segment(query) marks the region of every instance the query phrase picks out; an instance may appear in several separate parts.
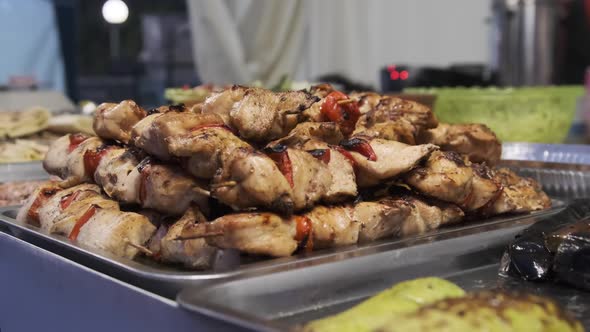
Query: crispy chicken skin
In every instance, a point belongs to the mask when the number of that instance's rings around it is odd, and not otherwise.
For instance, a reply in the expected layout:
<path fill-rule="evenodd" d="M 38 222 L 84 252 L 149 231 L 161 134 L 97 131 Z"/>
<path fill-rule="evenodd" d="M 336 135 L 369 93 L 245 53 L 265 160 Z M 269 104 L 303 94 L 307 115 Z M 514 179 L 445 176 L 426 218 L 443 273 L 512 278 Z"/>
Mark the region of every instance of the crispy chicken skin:
<path fill-rule="evenodd" d="M 227 159 L 235 150 L 240 148 L 252 151 L 254 150 L 249 144 L 241 140 L 226 128 L 214 127 L 209 127 L 196 130 L 180 144 L 175 143 L 170 146 L 171 151 L 178 157 L 184 157 L 188 158 L 184 165 L 186 170 L 192 175 L 198 178 L 207 179 L 213 178 L 218 170 L 223 167 L 222 162 Z"/>
<path fill-rule="evenodd" d="M 226 215 L 208 223 L 202 223 L 190 225 L 182 230 L 181 237 L 190 238 L 205 238 L 210 245 L 220 248 L 228 249 L 233 248 L 249 254 L 264 255 L 276 257 L 289 256 L 298 248 L 298 241 L 295 239 L 296 235 L 296 223 L 289 218 L 284 218 L 278 215 L 271 213 L 261 212 L 263 213 L 239 213 Z"/>
<path fill-rule="evenodd" d="M 147 115 L 146 111 L 141 108 L 133 100 L 125 100 L 117 104 L 113 103 L 104 103 L 98 106 L 95 112 L 93 127 L 95 133 L 104 139 L 110 139 L 117 140 L 124 143 L 128 143 L 130 139 L 130 131 L 133 126 Z"/>
<path fill-rule="evenodd" d="M 244 148 L 240 148 L 235 150 L 222 161 L 223 167 L 219 169 L 212 182 L 211 194 L 221 202 L 237 210 L 241 210 L 254 207 L 264 207 L 287 215 L 292 213 L 294 208 L 293 191 L 289 183 L 272 159 L 259 152 Z"/>
<path fill-rule="evenodd" d="M 511 170 L 504 168 L 492 172 L 494 177 L 503 187 L 501 193 L 497 199 L 487 212 L 492 215 L 511 212 L 516 213 L 527 212 L 545 209 L 551 207 L 551 200 L 542 190 L 540 185 L 534 180 L 530 178 L 524 178 L 520 177 Z"/>
<path fill-rule="evenodd" d="M 285 136 L 303 119 L 302 112 L 318 101 L 318 98 L 305 91 L 275 92 L 259 88 L 250 88 L 237 86 L 213 95 L 206 100 L 201 108 L 201 114 L 216 114 L 222 117 L 226 124 L 237 130 L 240 136 L 247 140 L 258 142 L 265 142 Z"/>
<path fill-rule="evenodd" d="M 359 237 L 359 228 L 360 224 L 355 217 L 352 206 L 329 207 L 318 205 L 312 210 L 304 215 L 311 221 L 312 227 L 313 249 L 331 248 L 340 246 L 356 244 Z"/>
<path fill-rule="evenodd" d="M 192 136 L 190 131 L 203 126 L 224 125 L 222 118 L 215 114 L 196 114 L 189 112 L 177 112 L 173 111 L 164 113 L 156 113 L 148 116 L 134 126 L 131 133 L 132 143 L 146 152 L 163 160 L 167 160 L 176 155 L 172 147 L 183 146 L 186 140 L 190 140 Z"/>
<path fill-rule="evenodd" d="M 381 95 L 373 92 L 352 92 L 349 96 L 358 102 L 359 108 L 361 114 L 365 114 L 374 109 L 375 109 L 381 100 Z"/>
<path fill-rule="evenodd" d="M 470 161 L 478 163 L 485 163 L 492 166 L 497 164 L 501 157 L 502 149 L 501 143 L 493 132 L 486 126 L 482 124 L 450 124 L 440 123 L 438 127 L 422 132 L 418 140 L 419 143 L 431 143 L 439 146 L 443 151 L 454 151 L 468 156 Z"/>
<path fill-rule="evenodd" d="M 485 165 L 473 164 L 455 152 L 445 152 L 437 151 L 431 155 L 424 166 L 414 170 L 405 177 L 408 184 L 420 192 L 428 196 L 459 205 L 467 211 L 475 211 L 485 206 L 492 200 L 496 198 L 501 188 L 499 184 L 494 180 L 489 169 Z"/>
<path fill-rule="evenodd" d="M 363 114 L 357 122 L 354 134 L 361 134 L 367 136 L 399 141 L 405 143 L 415 145 L 418 135 L 423 131 L 430 128 L 435 128 L 438 124 L 437 119 L 429 108 L 419 103 L 390 96 L 380 96 L 370 93 L 358 94 L 353 97 L 359 100 L 359 108 Z"/>
<path fill-rule="evenodd" d="M 249 89 L 245 94 L 244 98 L 230 111 L 231 121 L 231 125 L 239 131 L 240 136 L 245 139 L 260 142 L 267 142 L 271 140 L 285 136 L 302 120 L 302 112 L 318 100 L 306 91 L 298 91 L 275 93 L 262 89 Z"/>
<path fill-rule="evenodd" d="M 365 156 L 357 152 L 350 151 L 357 167 L 357 183 L 359 187 L 367 187 L 380 184 L 382 181 L 392 179 L 417 167 L 420 161 L 428 157 L 431 153 L 437 149 L 436 145 L 429 144 L 413 146 L 398 142 L 381 139 L 367 139 L 376 156 L 376 161 L 371 161 Z"/>
<path fill-rule="evenodd" d="M 211 267 L 216 253 L 219 249 L 209 246 L 204 238 L 191 239 L 185 240 L 178 240 L 177 238 L 185 227 L 195 224 L 207 222 L 205 218 L 199 210 L 193 207 L 188 209 L 184 215 L 178 220 L 170 224 L 162 223 L 148 244 L 148 248 L 157 256 L 160 261 L 167 263 L 178 263 L 190 269 L 206 269 Z"/>

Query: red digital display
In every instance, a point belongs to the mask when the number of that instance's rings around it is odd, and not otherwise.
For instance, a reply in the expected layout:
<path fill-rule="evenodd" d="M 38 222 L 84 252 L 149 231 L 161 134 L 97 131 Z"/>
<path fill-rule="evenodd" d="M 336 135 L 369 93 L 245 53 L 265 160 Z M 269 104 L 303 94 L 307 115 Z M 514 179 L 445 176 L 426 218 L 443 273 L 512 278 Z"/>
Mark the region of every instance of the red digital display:
<path fill-rule="evenodd" d="M 388 65 L 387 68 L 391 80 L 407 80 L 409 77 L 409 72 L 405 70 L 402 70 L 401 72 L 397 70 L 395 65 Z"/>

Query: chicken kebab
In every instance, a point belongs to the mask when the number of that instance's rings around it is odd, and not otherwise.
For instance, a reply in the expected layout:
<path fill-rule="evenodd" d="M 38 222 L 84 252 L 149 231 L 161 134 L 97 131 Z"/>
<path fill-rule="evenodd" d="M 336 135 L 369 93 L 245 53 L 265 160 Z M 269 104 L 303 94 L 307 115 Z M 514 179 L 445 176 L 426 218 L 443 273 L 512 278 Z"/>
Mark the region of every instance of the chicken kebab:
<path fill-rule="evenodd" d="M 137 212 L 122 211 L 117 201 L 108 198 L 101 193 L 100 187 L 94 184 L 81 184 L 64 189 L 54 182 L 49 182 L 40 186 L 19 211 L 17 218 L 20 222 L 38 226 L 47 233 L 66 236 L 71 241 L 91 249 L 99 249 L 114 255 L 132 259 L 141 253 L 162 262 L 181 264 L 188 268 L 202 269 L 211 267 L 219 250 L 208 245 L 204 239 L 178 240 L 176 238 L 184 227 L 206 221 L 198 208 L 191 205 L 179 219 L 166 217 L 149 210 L 141 210 Z"/>
<path fill-rule="evenodd" d="M 83 183 L 97 183 L 108 196 L 122 203 L 139 205 L 144 208 L 153 209 L 165 214 L 180 215 L 184 213 L 192 203 L 206 212 L 209 193 L 205 188 L 207 184 L 184 173 L 181 168 L 175 165 L 156 162 L 144 153 L 136 149 L 132 149 L 114 144 L 109 144 L 97 137 L 90 137 L 79 134 L 68 134 L 55 141 L 51 146 L 45 158 L 43 165 L 46 171 L 63 179 L 59 186 L 66 188 Z"/>
<path fill-rule="evenodd" d="M 356 185 L 372 185 L 382 180 L 392 178 L 412 169 L 437 147 L 431 144 L 412 146 L 393 141 L 369 137 L 365 138 L 357 137 L 344 141 L 339 127 L 331 123 L 300 123 L 284 139 L 276 141 L 260 151 L 244 141 L 228 128 L 218 114 L 199 114 L 175 111 L 157 112 L 144 118 L 131 127 L 128 142 L 161 160 L 179 160 L 190 175 L 210 181 L 211 195 L 236 210 L 255 208 L 265 208 L 287 215 L 295 211 L 307 209 L 320 202 L 336 203 L 356 196 Z M 315 145 L 307 144 L 306 149 L 298 149 L 295 141 L 302 141 L 302 136 L 314 134 L 318 137 Z M 349 164 L 343 162 L 348 158 L 356 164 L 358 179 Z M 103 121 L 101 117 L 109 113 L 98 113 L 96 123 Z M 121 111 L 121 108 L 113 107 L 112 112 Z M 323 156 L 327 147 L 331 154 Z M 323 143 L 331 143 L 329 148 Z M 107 138 L 114 135 L 103 135 Z"/>

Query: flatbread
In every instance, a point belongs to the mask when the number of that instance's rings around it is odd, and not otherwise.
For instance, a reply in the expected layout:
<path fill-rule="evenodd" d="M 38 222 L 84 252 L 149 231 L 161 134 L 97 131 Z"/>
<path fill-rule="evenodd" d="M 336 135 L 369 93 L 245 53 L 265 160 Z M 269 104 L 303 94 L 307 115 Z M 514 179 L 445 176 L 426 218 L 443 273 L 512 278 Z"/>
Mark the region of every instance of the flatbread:
<path fill-rule="evenodd" d="M 95 135 L 92 125 L 93 120 L 91 116 L 68 114 L 64 114 L 51 117 L 48 124 L 47 130 L 52 132 L 61 134 L 76 133 L 83 133 L 91 135 Z"/>
<path fill-rule="evenodd" d="M 40 107 L 35 107 L 19 112 L 4 112 L 0 113 L 0 137 L 9 138 L 17 138 L 31 135 L 39 132 L 47 128 L 51 114 L 47 109 Z"/>

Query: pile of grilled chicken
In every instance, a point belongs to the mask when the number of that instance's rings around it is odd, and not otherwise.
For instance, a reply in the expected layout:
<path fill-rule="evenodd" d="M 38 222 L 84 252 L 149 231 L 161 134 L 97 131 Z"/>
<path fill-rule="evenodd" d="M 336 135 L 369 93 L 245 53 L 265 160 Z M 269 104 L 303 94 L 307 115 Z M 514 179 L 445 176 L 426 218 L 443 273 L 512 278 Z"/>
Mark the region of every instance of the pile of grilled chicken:
<path fill-rule="evenodd" d="M 318 85 L 308 91 L 274 92 L 263 89 L 237 86 L 215 93 L 204 102 L 189 109 L 181 105 L 160 107 L 147 112 L 132 101 L 100 104 L 95 114 L 94 129 L 98 137 L 66 134 L 52 145 L 44 161 L 45 170 L 63 180 L 41 185 L 19 212 L 19 220 L 38 226 L 50 233 L 61 234 L 83 245 L 131 258 L 141 253 L 163 262 L 179 263 L 191 268 L 207 268 L 220 250 L 233 249 L 250 255 L 287 256 L 293 253 L 424 233 L 448 224 L 454 224 L 479 216 L 529 212 L 549 207 L 551 201 L 533 180 L 522 178 L 508 170 L 491 168 L 500 158 L 501 146 L 493 132 L 483 125 L 440 125 L 429 108 L 414 102 L 372 93 L 356 93 L 348 96 L 327 85 Z"/>

